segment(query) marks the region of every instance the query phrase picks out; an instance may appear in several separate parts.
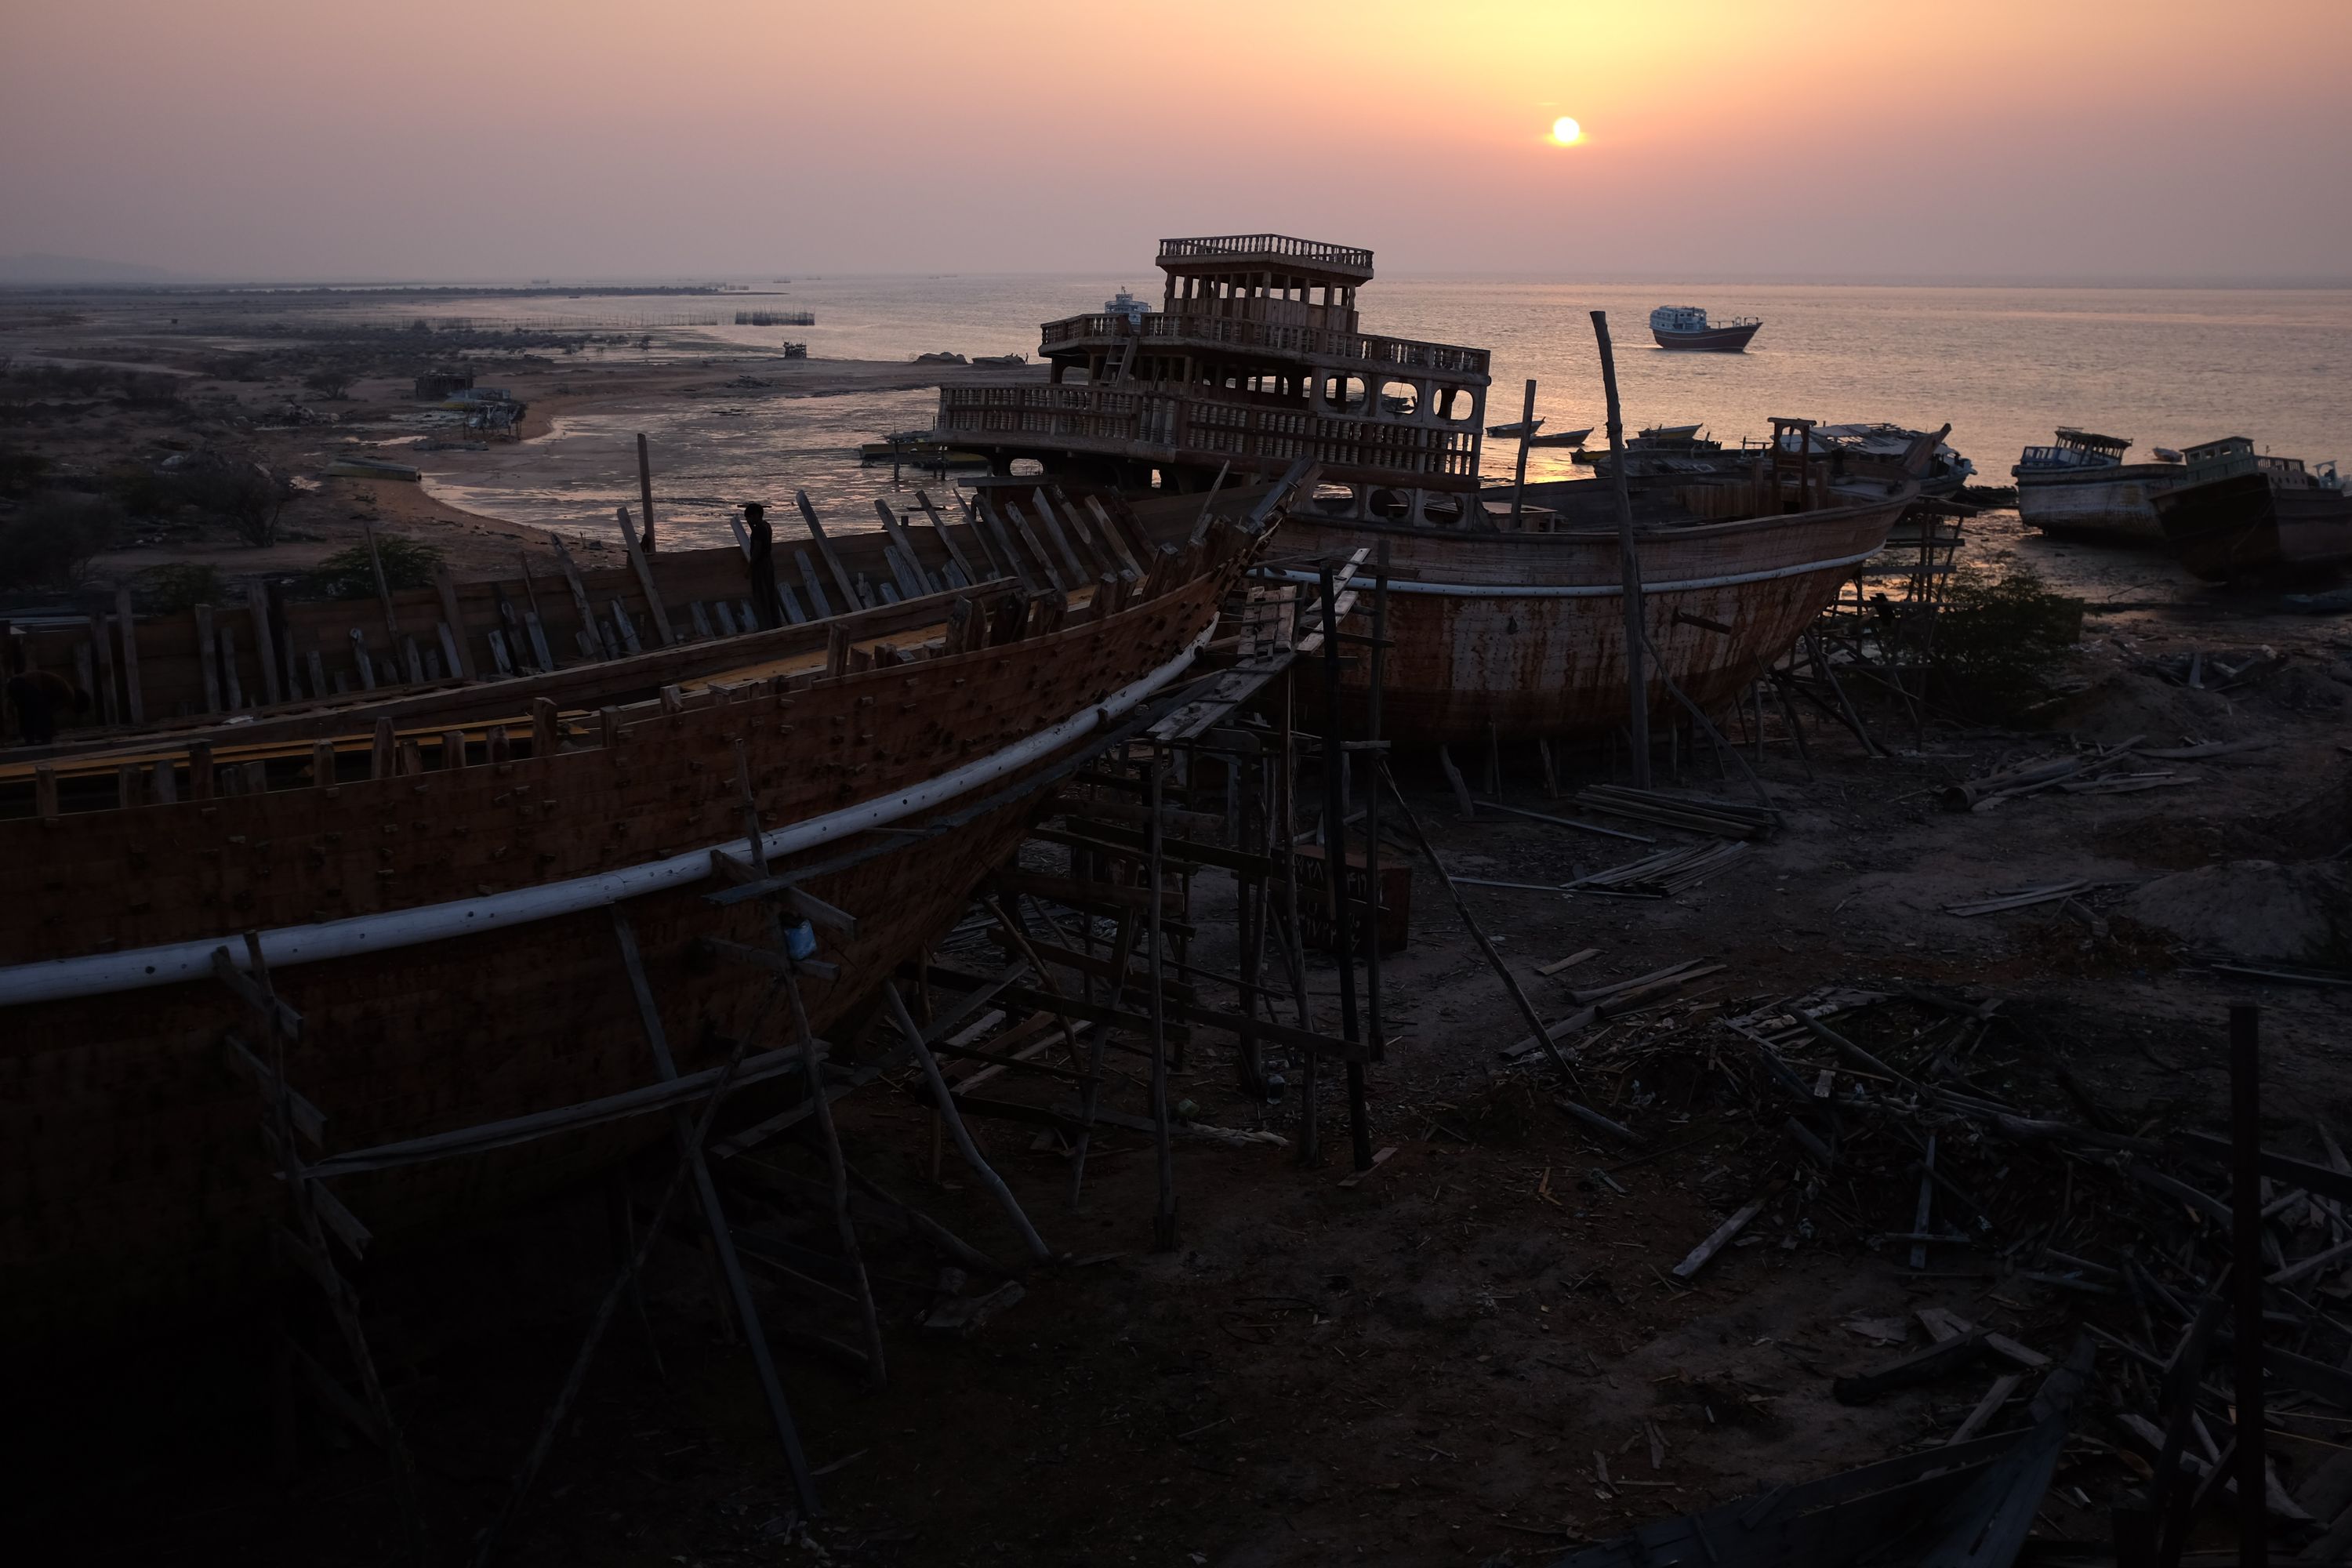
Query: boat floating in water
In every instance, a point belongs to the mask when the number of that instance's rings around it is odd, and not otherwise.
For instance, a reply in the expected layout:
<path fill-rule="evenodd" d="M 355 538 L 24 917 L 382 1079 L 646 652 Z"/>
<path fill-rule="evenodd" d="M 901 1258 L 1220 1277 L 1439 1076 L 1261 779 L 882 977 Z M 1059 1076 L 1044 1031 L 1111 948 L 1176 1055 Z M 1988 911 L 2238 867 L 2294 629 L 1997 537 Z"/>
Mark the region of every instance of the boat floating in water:
<path fill-rule="evenodd" d="M 2017 508 L 2021 521 L 2049 534 L 2131 544 L 2161 545 L 2165 538 L 2152 503 L 2155 497 L 2189 481 L 2177 455 L 2157 447 L 2157 462 L 2124 463 L 2131 440 L 2062 426 L 2050 445 L 2027 447 L 2011 471 L 2018 491 Z"/>
<path fill-rule="evenodd" d="M 1706 310 L 1691 306 L 1661 306 L 1653 310 L 1648 321 L 1655 342 L 1660 349 L 1729 353 L 1743 352 L 1763 324 L 1759 317 L 1737 317 L 1711 322 Z"/>
<path fill-rule="evenodd" d="M 2251 438 L 2234 436 L 2187 448 L 2183 468 L 2185 482 L 2153 498 L 2158 521 L 2185 569 L 2206 581 L 2276 580 L 2331 573 L 2352 562 L 2352 500 L 2333 460 L 2307 468 L 2302 459 L 2257 454 Z"/>

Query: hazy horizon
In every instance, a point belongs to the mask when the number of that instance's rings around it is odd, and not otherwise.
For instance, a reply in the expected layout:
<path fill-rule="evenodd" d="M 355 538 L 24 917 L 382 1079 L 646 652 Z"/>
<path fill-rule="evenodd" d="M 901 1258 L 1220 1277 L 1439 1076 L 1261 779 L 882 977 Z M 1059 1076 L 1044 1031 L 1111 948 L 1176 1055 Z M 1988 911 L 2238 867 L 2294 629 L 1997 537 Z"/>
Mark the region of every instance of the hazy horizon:
<path fill-rule="evenodd" d="M 681 0 L 655 26 L 613 0 L 514 4 L 437 31 L 402 16 L 272 0 L 87 0 L 23 11 L 0 64 L 0 247 L 229 282 L 700 281 L 802 275 L 1131 273 L 1144 283 L 1159 237 L 1266 229 L 1370 247 L 1390 276 L 2023 287 L 2340 287 L 2352 279 L 2352 100 L 2340 87 L 2352 8 L 2337 0 L 2251 0 L 2224 13 L 2189 0 L 1950 5 L 1696 1 L 1675 10 L 1607 3 L 1197 2 L 1168 17 L 1118 18 L 1070 0 L 1013 0 L 983 9 L 918 0 L 856 12 L 791 1 Z M 1586 139 L 1562 147 L 1545 134 L 1555 115 L 1577 116 Z"/>

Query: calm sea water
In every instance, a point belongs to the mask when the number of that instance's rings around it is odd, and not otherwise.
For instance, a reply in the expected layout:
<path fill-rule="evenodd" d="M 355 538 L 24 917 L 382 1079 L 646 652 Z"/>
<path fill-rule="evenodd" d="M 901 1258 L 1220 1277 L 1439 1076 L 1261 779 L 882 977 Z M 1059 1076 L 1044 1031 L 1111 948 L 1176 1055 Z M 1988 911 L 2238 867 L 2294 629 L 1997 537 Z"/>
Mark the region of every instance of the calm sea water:
<path fill-rule="evenodd" d="M 1367 331 L 1488 347 L 1495 352 L 1488 423 L 1516 419 L 1524 379 L 1538 380 L 1537 409 L 1553 429 L 1604 424 L 1591 310 L 1610 313 L 1627 426 L 1700 422 L 1725 441 L 1765 434 L 1773 415 L 1953 426 L 1950 442 L 1977 463 L 1980 481 L 2003 484 L 2020 448 L 2069 424 L 2168 447 L 2238 433 L 2275 452 L 2314 459 L 2352 454 L 2352 290 L 2016 289 L 1599 284 L 1409 278 L 1376 280 L 1359 296 Z M 813 398 L 707 397 L 667 407 L 567 417 L 536 452 L 498 454 L 492 462 L 426 456 L 436 489 L 462 506 L 528 521 L 609 532 L 612 505 L 635 498 L 634 433 L 653 437 L 674 533 L 714 543 L 729 537 L 722 505 L 757 497 L 788 504 L 792 489 L 805 487 L 831 516 L 869 518 L 889 472 L 856 466 L 856 443 L 929 422 L 935 394 L 908 393 Z M 609 349 L 593 357 L 716 360 L 804 340 L 816 358 L 907 359 L 923 351 L 1034 354 L 1040 321 L 1096 309 L 1119 286 L 1157 300 L 1158 273 L 1144 266 L 1127 276 L 804 278 L 714 300 L 495 300 L 436 302 L 432 312 L 566 320 L 625 310 L 657 320 L 757 308 L 814 311 L 811 328 L 656 327 L 651 350 Z M 1715 315 L 1759 315 L 1766 325 L 1744 355 L 1672 353 L 1650 345 L 1645 318 L 1657 303 L 1701 304 Z M 1486 449 L 1486 472 L 1507 478 L 1513 449 L 1498 441 Z M 1565 456 L 1538 452 L 1531 478 L 1570 471 Z"/>

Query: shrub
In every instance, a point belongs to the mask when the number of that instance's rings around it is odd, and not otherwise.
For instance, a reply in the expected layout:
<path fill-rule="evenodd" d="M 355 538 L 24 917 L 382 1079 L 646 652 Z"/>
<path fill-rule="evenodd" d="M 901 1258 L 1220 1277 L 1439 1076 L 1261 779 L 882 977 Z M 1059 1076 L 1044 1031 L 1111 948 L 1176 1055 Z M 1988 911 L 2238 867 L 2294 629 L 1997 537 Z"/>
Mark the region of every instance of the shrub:
<path fill-rule="evenodd" d="M 343 400 L 348 396 L 350 388 L 357 378 L 356 374 L 349 369 L 333 366 L 320 366 L 304 377 L 302 384 L 306 388 L 317 392 L 329 400 Z"/>
<path fill-rule="evenodd" d="M 218 567 L 209 564 L 173 563 L 154 566 L 141 573 L 136 581 L 136 592 L 142 605 L 152 614 L 166 615 L 182 612 L 196 605 L 222 603 L 227 596 L 226 584 Z"/>
<path fill-rule="evenodd" d="M 296 494 L 289 478 L 257 461 L 231 460 L 183 474 L 179 479 L 180 493 L 188 502 L 228 524 L 246 543 L 258 549 L 275 543 L 279 516 Z"/>
<path fill-rule="evenodd" d="M 2000 578 L 1982 573 L 1956 574 L 1935 625 L 1927 668 L 1939 701 L 1952 710 L 1987 721 L 2011 720 L 2048 690 L 2044 676 L 2075 644 L 2081 634 L 2084 601 L 2051 591 L 2029 567 L 2018 566 Z"/>
<path fill-rule="evenodd" d="M 304 585 L 307 594 L 333 598 L 366 598 L 376 594 L 376 582 L 368 547 L 363 542 L 325 558 L 310 574 Z M 436 547 L 394 534 L 378 534 L 375 544 L 388 585 L 393 591 L 430 586 L 444 553 Z"/>
<path fill-rule="evenodd" d="M 50 459 L 38 452 L 0 443 L 0 495 L 19 496 L 28 494 L 36 489 L 51 467 Z"/>
<path fill-rule="evenodd" d="M 92 558 L 116 542 L 123 521 L 120 508 L 108 497 L 54 492 L 38 497 L 0 524 L 0 589 L 72 588 L 84 580 Z"/>

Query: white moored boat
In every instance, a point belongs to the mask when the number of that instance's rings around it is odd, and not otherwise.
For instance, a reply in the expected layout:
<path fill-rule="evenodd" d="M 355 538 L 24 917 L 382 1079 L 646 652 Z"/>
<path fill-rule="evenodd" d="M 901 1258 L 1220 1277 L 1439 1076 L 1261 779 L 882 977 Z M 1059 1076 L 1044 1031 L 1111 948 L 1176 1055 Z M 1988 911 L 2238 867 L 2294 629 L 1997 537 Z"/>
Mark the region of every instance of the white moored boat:
<path fill-rule="evenodd" d="M 2047 533 L 2154 546 L 2166 543 L 2152 501 L 2154 496 L 2189 482 L 2177 455 L 2158 447 L 2158 462 L 2124 463 L 2123 455 L 2133 444 L 2128 440 L 2062 426 L 2052 445 L 2027 447 L 2011 472 L 2017 483 L 2020 519 Z"/>

